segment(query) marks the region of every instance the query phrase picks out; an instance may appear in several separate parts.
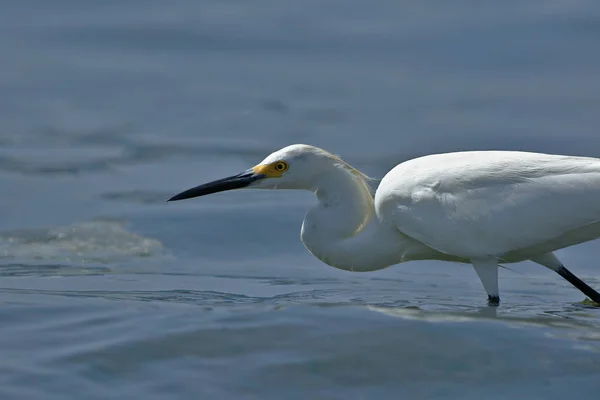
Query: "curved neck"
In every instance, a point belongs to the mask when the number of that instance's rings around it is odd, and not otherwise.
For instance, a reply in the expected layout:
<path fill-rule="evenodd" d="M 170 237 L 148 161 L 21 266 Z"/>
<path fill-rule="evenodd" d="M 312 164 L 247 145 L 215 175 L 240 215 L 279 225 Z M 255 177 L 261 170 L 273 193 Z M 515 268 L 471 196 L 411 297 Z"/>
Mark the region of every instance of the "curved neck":
<path fill-rule="evenodd" d="M 427 258 L 432 250 L 401 233 L 389 223 L 380 219 L 376 214 L 372 195 L 363 177 L 357 171 L 337 167 L 320 177 L 313 188 L 319 203 L 306 214 L 302 227 L 301 237 L 304 244 L 311 253 L 327 264 L 340 269 L 358 271 L 370 271 L 384 268 L 404 261 Z"/>

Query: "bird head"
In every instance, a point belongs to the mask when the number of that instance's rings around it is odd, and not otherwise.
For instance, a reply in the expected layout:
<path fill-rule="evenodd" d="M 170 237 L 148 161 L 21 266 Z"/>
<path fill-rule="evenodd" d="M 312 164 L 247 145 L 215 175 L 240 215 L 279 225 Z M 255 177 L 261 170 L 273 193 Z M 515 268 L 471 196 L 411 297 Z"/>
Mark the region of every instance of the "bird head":
<path fill-rule="evenodd" d="M 172 197 L 167 201 L 183 200 L 229 190 L 245 188 L 266 189 L 300 189 L 313 190 L 319 176 L 339 163 L 344 163 L 339 158 L 319 148 L 307 145 L 297 144 L 288 146 L 269 155 L 261 162 L 255 166 L 238 174 L 203 184 L 184 191 Z"/>

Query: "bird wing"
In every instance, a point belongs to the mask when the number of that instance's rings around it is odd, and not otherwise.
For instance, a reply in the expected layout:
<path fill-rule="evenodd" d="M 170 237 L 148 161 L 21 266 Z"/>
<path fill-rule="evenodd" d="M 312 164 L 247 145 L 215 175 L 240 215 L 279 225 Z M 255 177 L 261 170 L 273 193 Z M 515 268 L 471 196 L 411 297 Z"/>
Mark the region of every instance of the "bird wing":
<path fill-rule="evenodd" d="M 381 219 L 390 220 L 399 231 L 443 253 L 468 258 L 502 255 L 555 240 L 562 241 L 561 236 L 598 222 L 600 218 L 600 160 L 595 158 L 573 157 L 521 152 L 486 152 L 463 152 L 426 156 L 399 164 L 383 178 L 375 196 L 376 211 Z M 585 241 L 600 236 L 600 229 L 587 230 Z"/>

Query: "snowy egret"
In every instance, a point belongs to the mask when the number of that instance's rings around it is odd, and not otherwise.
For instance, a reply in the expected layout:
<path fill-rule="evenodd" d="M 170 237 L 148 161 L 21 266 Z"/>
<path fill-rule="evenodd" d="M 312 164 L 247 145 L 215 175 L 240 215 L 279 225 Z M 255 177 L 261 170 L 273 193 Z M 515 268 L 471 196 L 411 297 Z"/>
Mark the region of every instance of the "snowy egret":
<path fill-rule="evenodd" d="M 600 303 L 600 294 L 574 275 L 558 260 L 553 251 L 600 237 L 600 159 L 511 151 L 471 151 L 430 155 L 402 162 L 385 175 L 374 195 L 369 184 L 370 179 L 337 156 L 316 147 L 298 144 L 286 147 L 271 154 L 256 166 L 236 175 L 197 186 L 172 197 L 169 201 L 187 199 L 227 190 L 243 188 L 270 189 L 302 189 L 314 192 L 319 202 L 305 216 L 301 230 L 301 240 L 309 252 L 328 265 L 349 271 L 372 271 L 410 260 L 439 260 L 472 264 L 487 293 L 490 304 L 499 304 L 498 265 L 530 260 L 556 272 L 596 303 Z"/>

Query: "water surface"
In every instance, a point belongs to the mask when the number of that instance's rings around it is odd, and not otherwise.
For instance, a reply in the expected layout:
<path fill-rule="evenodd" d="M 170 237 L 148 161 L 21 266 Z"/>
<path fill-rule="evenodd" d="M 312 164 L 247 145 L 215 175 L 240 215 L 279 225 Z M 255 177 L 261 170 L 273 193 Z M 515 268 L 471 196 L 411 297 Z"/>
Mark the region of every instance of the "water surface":
<path fill-rule="evenodd" d="M 470 266 L 420 261 L 366 274 L 339 271 L 323 265 L 304 249 L 298 238 L 302 216 L 315 201 L 308 192 L 233 192 L 167 205 L 164 200 L 185 188 L 249 168 L 274 150 L 292 143 L 308 143 L 333 151 L 370 176 L 379 177 L 402 160 L 429 153 L 478 149 L 513 149 L 600 157 L 599 5 L 591 1 L 426 2 L 360 1 L 142 1 L 7 0 L 1 3 L 0 34 L 0 318 L 0 398 L 5 399 L 179 399 L 183 398 L 266 399 L 526 398 L 543 400 L 595 396 L 600 388 L 600 310 L 580 304 L 585 297 L 552 272 L 525 262 L 499 272 L 503 304 L 497 309 L 486 307 L 484 290 Z M 591 285 L 600 289 L 597 241 L 558 252 L 565 265 Z"/>

